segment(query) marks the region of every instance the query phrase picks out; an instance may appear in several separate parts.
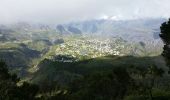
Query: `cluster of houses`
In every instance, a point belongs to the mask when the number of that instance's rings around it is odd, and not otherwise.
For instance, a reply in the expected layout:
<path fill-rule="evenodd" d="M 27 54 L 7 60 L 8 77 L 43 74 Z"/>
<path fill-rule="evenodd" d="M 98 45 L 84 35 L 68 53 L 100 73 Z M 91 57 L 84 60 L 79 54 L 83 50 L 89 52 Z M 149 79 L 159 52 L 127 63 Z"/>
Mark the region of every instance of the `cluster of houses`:
<path fill-rule="evenodd" d="M 69 41 L 64 43 L 57 46 L 55 51 L 55 55 L 71 55 L 73 57 L 77 58 L 81 58 L 82 56 L 85 57 L 89 58 L 93 58 L 109 55 L 121 55 L 120 49 L 123 49 L 124 47 L 124 45 L 121 45 L 116 43 L 112 40 L 106 39 L 106 40 L 90 39 L 85 40 L 77 39 L 79 40 Z"/>

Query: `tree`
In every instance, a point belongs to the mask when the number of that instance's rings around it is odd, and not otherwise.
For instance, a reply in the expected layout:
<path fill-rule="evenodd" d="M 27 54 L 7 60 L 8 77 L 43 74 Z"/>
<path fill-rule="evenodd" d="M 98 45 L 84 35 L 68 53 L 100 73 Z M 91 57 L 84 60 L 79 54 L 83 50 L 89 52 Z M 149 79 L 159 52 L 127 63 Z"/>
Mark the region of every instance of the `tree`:
<path fill-rule="evenodd" d="M 17 86 L 17 82 L 19 82 L 19 79 L 16 74 L 12 75 L 9 73 L 6 63 L 2 61 L 0 61 L 0 100 L 34 100 L 35 98 L 36 93 L 37 95 L 38 90 L 38 86 L 36 85 L 31 84 L 24 82 L 23 85 L 19 86 Z"/>
<path fill-rule="evenodd" d="M 129 75 L 125 68 L 119 67 L 115 68 L 114 67 L 113 71 L 105 72 L 97 72 L 86 76 L 80 80 L 75 82 L 72 84 L 71 89 L 71 100 L 123 100 L 124 96 L 127 95 L 127 94 L 129 90 L 132 85 L 133 81 Z"/>
<path fill-rule="evenodd" d="M 153 100 L 153 98 L 152 91 L 155 84 L 155 82 L 156 78 L 161 77 L 163 76 L 164 72 L 164 70 L 160 68 L 159 68 L 155 65 L 151 65 L 153 66 L 149 66 L 146 74 L 147 74 L 146 77 L 150 80 L 147 88 L 148 88 L 149 92 L 149 93 L 151 100 Z"/>
<path fill-rule="evenodd" d="M 164 57 L 166 61 L 168 67 L 170 68 L 170 18 L 169 21 L 163 23 L 160 28 L 161 32 L 160 36 L 163 41 L 165 45 L 164 45 L 162 54 Z"/>

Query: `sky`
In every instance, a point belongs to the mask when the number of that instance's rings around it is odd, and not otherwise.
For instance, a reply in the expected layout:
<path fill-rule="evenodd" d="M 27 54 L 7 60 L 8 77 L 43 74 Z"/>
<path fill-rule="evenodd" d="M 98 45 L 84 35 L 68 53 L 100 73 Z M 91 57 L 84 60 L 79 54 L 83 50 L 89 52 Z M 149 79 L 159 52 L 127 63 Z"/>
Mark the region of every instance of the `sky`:
<path fill-rule="evenodd" d="M 0 24 L 22 22 L 43 23 L 52 23 L 54 24 L 65 23 L 73 21 L 89 20 L 94 19 L 99 19 L 103 18 L 106 19 L 110 18 L 114 20 L 125 20 L 143 18 L 169 18 L 170 16 L 170 0 L 0 0 Z"/>

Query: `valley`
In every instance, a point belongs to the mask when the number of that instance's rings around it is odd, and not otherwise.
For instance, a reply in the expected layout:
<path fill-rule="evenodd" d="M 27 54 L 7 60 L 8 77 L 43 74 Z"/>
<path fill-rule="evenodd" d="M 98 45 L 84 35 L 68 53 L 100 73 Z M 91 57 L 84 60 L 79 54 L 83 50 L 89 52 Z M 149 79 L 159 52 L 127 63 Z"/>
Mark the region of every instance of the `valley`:
<path fill-rule="evenodd" d="M 166 64 L 161 54 L 163 50 L 163 43 L 160 38 L 156 38 L 159 36 L 159 30 L 156 30 L 163 19 L 148 19 L 140 21 L 119 21 L 97 20 L 81 22 L 52 26 L 54 25 L 33 25 L 26 23 L 20 23 L 9 26 L 0 26 L 0 38 L 2 38 L 0 41 L 0 60 L 5 61 L 8 66 L 10 73 L 16 73 L 21 79 L 18 84 L 23 84 L 24 82 L 28 82 L 33 84 L 37 84 L 40 88 L 46 94 L 40 93 L 36 96 L 41 97 L 44 95 L 49 98 L 56 95 L 62 91 L 67 94 L 72 83 L 78 80 L 83 81 L 87 80 L 95 75 L 94 77 L 98 77 L 98 73 L 103 75 L 111 73 L 118 68 L 118 72 L 122 70 L 121 68 L 125 69 L 132 78 L 136 81 L 140 80 L 140 74 L 142 73 L 147 74 L 148 67 L 157 66 L 165 71 L 167 70 Z M 159 79 L 165 84 L 169 83 L 163 79 L 164 77 Z M 85 82 L 77 85 L 86 86 Z M 157 84 L 163 88 L 162 84 L 158 82 Z M 168 77 L 167 72 L 165 72 L 165 77 Z M 45 89 L 51 89 L 49 90 L 43 90 Z M 93 81 L 97 79 L 93 79 L 92 83 Z M 57 88 L 59 85 L 59 89 Z"/>
<path fill-rule="evenodd" d="M 0 100 L 170 100 L 170 0 L 0 0 Z"/>
<path fill-rule="evenodd" d="M 131 31 L 125 31 L 127 26 L 122 25 L 126 23 L 122 21 L 116 21 L 100 20 L 88 21 L 76 23 L 72 23 L 65 25 L 59 25 L 55 28 L 51 26 L 45 25 L 31 25 L 27 23 L 19 23 L 14 25 L 8 26 L 0 26 L 0 36 L 3 40 L 1 38 L 0 49 L 0 58 L 6 61 L 13 71 L 14 72 L 19 72 L 21 77 L 31 72 L 36 72 L 38 64 L 45 59 L 62 62 L 75 62 L 95 58 L 113 55 L 118 56 L 137 56 L 135 57 L 155 56 L 160 55 L 162 51 L 162 44 L 160 39 L 154 39 L 155 35 L 154 31 L 159 26 L 155 26 L 160 23 L 162 19 L 158 20 L 159 19 L 149 19 L 143 22 L 137 21 L 136 23 L 133 21 L 126 22 L 129 28 L 131 27 Z M 103 28 L 103 24 L 109 27 L 115 26 L 111 30 Z M 135 25 L 140 26 L 141 29 L 136 30 Z M 150 23 L 147 25 L 151 28 L 145 27 L 146 23 Z M 139 34 L 134 35 L 135 31 Z M 123 32 L 118 31 L 122 30 Z"/>

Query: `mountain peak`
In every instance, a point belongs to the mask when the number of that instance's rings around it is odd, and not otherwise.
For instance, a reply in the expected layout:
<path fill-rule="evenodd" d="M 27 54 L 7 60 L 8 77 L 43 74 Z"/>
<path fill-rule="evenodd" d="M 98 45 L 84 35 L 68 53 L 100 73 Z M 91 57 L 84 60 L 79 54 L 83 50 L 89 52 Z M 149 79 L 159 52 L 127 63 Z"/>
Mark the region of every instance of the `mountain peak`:
<path fill-rule="evenodd" d="M 119 15 L 113 16 L 109 16 L 105 15 L 100 18 L 101 19 L 106 20 L 110 20 L 117 21 L 121 20 L 121 16 Z"/>

